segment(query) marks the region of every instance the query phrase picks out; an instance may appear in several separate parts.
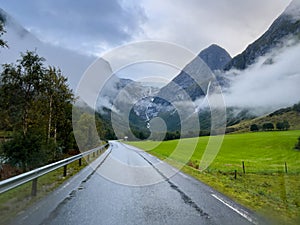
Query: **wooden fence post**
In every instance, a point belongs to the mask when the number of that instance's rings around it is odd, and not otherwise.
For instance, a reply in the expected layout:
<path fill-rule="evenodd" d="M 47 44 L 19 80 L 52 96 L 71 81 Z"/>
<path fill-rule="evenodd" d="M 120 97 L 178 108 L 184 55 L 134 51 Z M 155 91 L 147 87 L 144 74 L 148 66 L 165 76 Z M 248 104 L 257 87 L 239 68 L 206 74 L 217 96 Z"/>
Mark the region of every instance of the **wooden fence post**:
<path fill-rule="evenodd" d="M 285 171 L 286 175 L 288 173 L 288 169 L 286 161 L 285 163 Z"/>
<path fill-rule="evenodd" d="M 243 174 L 245 174 L 245 165 L 243 160 L 242 162 Z"/>
<path fill-rule="evenodd" d="M 237 179 L 237 170 L 235 170 L 234 177 L 234 179 Z"/>

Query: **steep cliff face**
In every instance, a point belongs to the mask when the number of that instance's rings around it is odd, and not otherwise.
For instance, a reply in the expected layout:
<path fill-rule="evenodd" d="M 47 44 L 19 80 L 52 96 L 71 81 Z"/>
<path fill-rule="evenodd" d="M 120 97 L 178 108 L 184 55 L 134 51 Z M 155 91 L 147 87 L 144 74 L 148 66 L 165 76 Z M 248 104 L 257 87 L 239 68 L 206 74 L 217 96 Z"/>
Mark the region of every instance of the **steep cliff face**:
<path fill-rule="evenodd" d="M 291 36 L 295 37 L 300 38 L 300 0 L 294 0 L 280 16 L 275 20 L 267 31 L 258 39 L 247 47 L 245 51 L 235 57 L 225 66 L 224 70 L 230 70 L 231 68 L 235 68 L 241 70 L 245 69 L 250 65 L 254 63 L 260 56 L 263 56 L 270 52 L 273 48 L 282 46 L 286 39 Z"/>

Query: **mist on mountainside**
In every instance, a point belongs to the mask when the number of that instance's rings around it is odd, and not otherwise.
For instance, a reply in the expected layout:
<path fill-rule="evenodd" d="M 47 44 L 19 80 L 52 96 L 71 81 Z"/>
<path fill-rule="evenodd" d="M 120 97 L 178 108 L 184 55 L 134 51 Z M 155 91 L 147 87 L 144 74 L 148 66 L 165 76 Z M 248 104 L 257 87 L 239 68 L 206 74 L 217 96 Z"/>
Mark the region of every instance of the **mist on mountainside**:
<path fill-rule="evenodd" d="M 65 76 L 68 77 L 68 82 L 73 90 L 76 89 L 82 75 L 86 69 L 95 59 L 95 57 L 81 54 L 74 51 L 69 50 L 59 47 L 52 43 L 46 43 L 41 41 L 37 38 L 31 33 L 19 24 L 16 20 L 3 10 L 0 7 L 0 19 L 2 18 L 6 32 L 3 36 L 3 39 L 8 43 L 8 48 L 1 49 L 0 64 L 9 63 L 15 62 L 20 56 L 21 52 L 31 51 L 35 51 L 42 57 L 46 59 L 48 65 L 54 65 L 60 68 Z"/>
<path fill-rule="evenodd" d="M 299 87 L 300 81 L 300 66 L 299 62 L 300 54 L 300 45 L 299 40 L 291 39 L 286 41 L 284 47 L 276 48 L 267 55 L 258 58 L 256 63 L 243 70 L 235 70 L 233 69 L 223 74 L 230 79 L 230 87 L 223 92 L 224 97 L 227 107 L 231 107 L 250 108 L 256 115 L 260 115 L 264 113 L 269 113 L 277 109 L 290 106 L 300 101 L 300 91 Z"/>

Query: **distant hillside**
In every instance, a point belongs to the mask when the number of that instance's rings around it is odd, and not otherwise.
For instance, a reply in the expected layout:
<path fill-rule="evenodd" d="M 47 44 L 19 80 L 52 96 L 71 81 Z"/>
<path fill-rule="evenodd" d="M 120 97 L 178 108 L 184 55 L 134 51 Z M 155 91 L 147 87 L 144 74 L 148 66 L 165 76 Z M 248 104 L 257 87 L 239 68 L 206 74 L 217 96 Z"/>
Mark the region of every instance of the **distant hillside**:
<path fill-rule="evenodd" d="M 295 130 L 300 130 L 300 103 L 298 103 L 291 107 L 280 109 L 274 112 L 267 115 L 250 120 L 244 120 L 239 123 L 232 126 L 228 127 L 228 131 L 235 132 L 248 132 L 250 131 L 250 127 L 252 124 L 256 124 L 261 127 L 264 123 L 273 123 L 276 128 L 276 123 L 286 121 L 288 121 L 290 125 L 290 129 Z"/>
<path fill-rule="evenodd" d="M 280 16 L 275 20 L 267 31 L 257 40 L 248 46 L 245 51 L 235 57 L 225 66 L 225 70 L 229 70 L 232 68 L 234 68 L 242 70 L 246 68 L 250 65 L 254 63 L 261 56 L 263 56 L 270 52 L 273 48 L 278 47 L 284 44 L 284 42 L 288 37 L 293 36 L 298 36 L 299 38 L 300 32 L 300 5 L 299 0 L 294 0 Z"/>

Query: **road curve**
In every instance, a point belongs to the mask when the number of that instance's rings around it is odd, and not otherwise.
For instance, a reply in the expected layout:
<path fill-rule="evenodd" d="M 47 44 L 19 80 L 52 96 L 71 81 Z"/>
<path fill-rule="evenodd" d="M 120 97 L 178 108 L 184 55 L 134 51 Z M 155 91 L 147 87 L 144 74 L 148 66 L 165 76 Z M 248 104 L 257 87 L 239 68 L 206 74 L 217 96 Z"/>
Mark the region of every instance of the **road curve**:
<path fill-rule="evenodd" d="M 180 172 L 176 172 L 174 168 L 162 162 L 158 159 L 136 148 L 114 141 L 104 155 L 89 168 L 83 171 L 69 181 L 67 187 L 59 189 L 35 206 L 25 212 L 16 219 L 12 224 L 74 225 L 78 224 L 83 225 L 99 224 L 110 225 L 126 225 L 132 224 L 143 225 L 168 224 L 172 225 L 199 224 L 231 224 L 259 224 L 254 214 L 202 183 Z"/>

